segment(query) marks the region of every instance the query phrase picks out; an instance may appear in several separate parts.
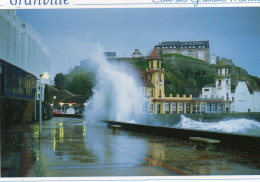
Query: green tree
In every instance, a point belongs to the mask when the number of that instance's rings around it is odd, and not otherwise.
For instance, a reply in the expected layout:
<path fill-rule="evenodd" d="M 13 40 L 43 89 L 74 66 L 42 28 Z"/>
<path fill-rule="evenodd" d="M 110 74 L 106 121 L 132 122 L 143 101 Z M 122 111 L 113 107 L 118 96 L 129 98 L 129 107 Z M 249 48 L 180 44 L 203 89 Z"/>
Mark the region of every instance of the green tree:
<path fill-rule="evenodd" d="M 54 84 L 57 89 L 63 90 L 65 87 L 65 75 L 64 77 L 63 73 L 58 73 L 54 78 Z"/>
<path fill-rule="evenodd" d="M 93 79 L 91 74 L 85 73 L 81 73 L 72 78 L 74 79 L 72 79 L 68 84 L 68 85 L 67 89 L 71 92 L 77 95 L 83 95 L 88 97 L 88 98 L 92 96 L 93 93 L 92 90 L 94 86 L 94 84 Z"/>

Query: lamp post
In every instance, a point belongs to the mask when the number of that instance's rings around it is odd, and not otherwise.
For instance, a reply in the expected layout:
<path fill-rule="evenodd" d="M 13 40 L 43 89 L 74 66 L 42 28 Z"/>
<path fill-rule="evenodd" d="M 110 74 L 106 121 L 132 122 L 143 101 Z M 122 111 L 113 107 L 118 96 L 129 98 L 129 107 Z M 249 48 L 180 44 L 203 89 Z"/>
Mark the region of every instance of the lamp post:
<path fill-rule="evenodd" d="M 54 104 L 53 103 L 49 105 L 51 105 L 52 112 L 54 109 Z"/>
<path fill-rule="evenodd" d="M 64 103 L 59 103 L 59 104 L 61 107 L 61 115 L 62 113 L 62 105 L 63 107 Z"/>
<path fill-rule="evenodd" d="M 42 86 L 41 79 L 43 78 L 44 79 L 48 79 L 49 78 L 49 74 L 47 73 L 43 73 L 45 74 L 40 74 L 39 84 L 40 86 L 40 108 L 39 106 L 40 114 L 39 118 L 40 122 L 40 134 L 42 130 L 42 93 L 43 95 Z"/>
<path fill-rule="evenodd" d="M 35 113 L 34 117 L 34 121 L 36 121 L 37 109 L 37 95 L 41 93 L 39 91 L 38 89 L 35 93 L 35 108 L 34 115 Z"/>

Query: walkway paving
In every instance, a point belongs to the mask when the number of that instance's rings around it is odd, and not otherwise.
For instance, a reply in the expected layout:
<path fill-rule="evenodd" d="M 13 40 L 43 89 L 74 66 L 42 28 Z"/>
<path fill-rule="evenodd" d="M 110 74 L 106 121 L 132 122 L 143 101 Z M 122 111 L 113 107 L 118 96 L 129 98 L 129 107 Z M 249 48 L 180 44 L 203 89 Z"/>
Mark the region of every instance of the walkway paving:
<path fill-rule="evenodd" d="M 163 176 L 186 175 L 260 175 L 260 157 L 236 151 L 216 150 L 218 151 L 209 151 L 202 149 L 193 149 L 192 144 L 176 140 L 127 131 L 121 130 L 114 132 L 111 128 L 107 128 L 103 122 L 96 125 L 86 125 L 85 121 L 81 119 L 67 118 L 55 118 L 43 122 L 42 133 L 39 135 L 39 124 L 37 123 L 26 126 L 18 125 L 1 132 L 1 177 L 53 177 L 84 176 Z"/>

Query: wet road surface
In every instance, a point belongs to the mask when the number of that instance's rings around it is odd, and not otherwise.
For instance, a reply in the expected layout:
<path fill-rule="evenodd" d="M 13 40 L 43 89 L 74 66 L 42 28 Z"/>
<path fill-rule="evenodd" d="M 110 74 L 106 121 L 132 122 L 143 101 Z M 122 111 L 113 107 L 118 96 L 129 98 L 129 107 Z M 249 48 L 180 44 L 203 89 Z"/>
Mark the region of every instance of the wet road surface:
<path fill-rule="evenodd" d="M 43 122 L 42 133 L 39 133 L 39 123 L 22 126 L 18 125 L 1 132 L 1 177 L 55 177 L 78 176 L 163 176 L 186 175 L 260 175 L 260 157 L 246 153 L 242 153 L 237 151 L 229 151 L 221 149 L 214 151 L 208 151 L 204 149 L 194 149 L 191 143 L 155 136 L 147 135 L 139 133 L 121 130 L 116 132 L 109 128 L 103 122 L 96 125 L 87 125 L 84 120 L 72 118 L 55 118 Z"/>

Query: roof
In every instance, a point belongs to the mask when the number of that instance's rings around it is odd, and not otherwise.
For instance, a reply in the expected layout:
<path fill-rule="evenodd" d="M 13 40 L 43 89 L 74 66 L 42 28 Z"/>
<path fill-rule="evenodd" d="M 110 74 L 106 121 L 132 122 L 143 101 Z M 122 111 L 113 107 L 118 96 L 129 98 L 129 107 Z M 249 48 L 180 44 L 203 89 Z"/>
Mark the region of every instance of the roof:
<path fill-rule="evenodd" d="M 135 69 L 137 72 L 139 76 L 140 80 L 142 80 L 142 82 L 143 86 L 151 88 L 154 88 L 154 85 L 150 82 L 147 81 L 147 77 L 146 72 L 143 71 L 137 67 L 135 67 Z"/>
<path fill-rule="evenodd" d="M 186 41 L 182 42 L 178 41 L 165 41 L 163 42 L 162 42 L 157 45 L 156 46 L 156 47 L 169 46 L 177 46 L 175 47 L 180 48 L 182 46 L 205 46 L 205 48 L 209 48 L 209 41 Z"/>
<path fill-rule="evenodd" d="M 155 47 L 154 48 L 148 59 L 151 60 L 162 60 L 162 59 L 157 51 Z"/>
<path fill-rule="evenodd" d="M 224 58 L 223 58 L 218 62 L 217 67 L 227 67 L 231 66 L 231 65 L 230 61 Z"/>
<path fill-rule="evenodd" d="M 105 57 L 116 57 L 116 52 L 104 52 Z"/>
<path fill-rule="evenodd" d="M 215 87 L 215 82 L 208 84 L 203 87 Z"/>

